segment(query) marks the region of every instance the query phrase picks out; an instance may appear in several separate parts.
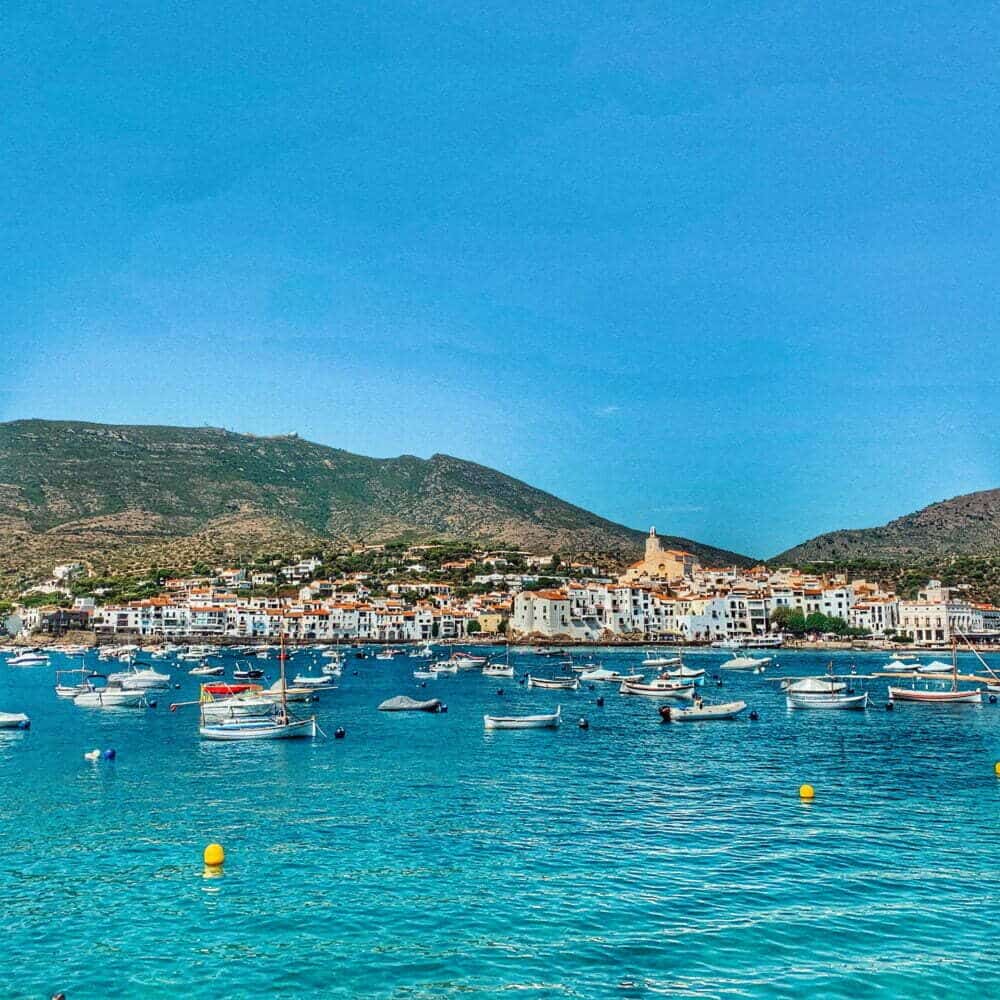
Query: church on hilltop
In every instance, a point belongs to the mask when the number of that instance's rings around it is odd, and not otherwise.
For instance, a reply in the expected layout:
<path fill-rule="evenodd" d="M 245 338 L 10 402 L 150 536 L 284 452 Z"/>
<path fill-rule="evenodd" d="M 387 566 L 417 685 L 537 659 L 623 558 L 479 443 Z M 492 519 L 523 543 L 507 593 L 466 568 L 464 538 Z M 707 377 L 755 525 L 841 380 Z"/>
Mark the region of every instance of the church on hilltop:
<path fill-rule="evenodd" d="M 660 539 L 653 526 L 646 540 L 644 558 L 630 565 L 619 579 L 620 583 L 629 585 L 658 582 L 679 583 L 692 578 L 698 565 L 696 558 L 692 553 L 683 550 L 663 549 Z"/>

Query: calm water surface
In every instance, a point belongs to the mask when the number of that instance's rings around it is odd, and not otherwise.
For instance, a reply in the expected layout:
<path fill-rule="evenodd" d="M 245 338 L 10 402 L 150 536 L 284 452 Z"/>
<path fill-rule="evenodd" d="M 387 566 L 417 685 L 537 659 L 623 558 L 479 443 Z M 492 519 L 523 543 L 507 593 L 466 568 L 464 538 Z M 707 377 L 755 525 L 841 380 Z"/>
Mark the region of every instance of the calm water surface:
<path fill-rule="evenodd" d="M 197 682 L 171 663 L 183 690 L 161 695 L 157 710 L 88 711 L 53 696 L 53 668 L 0 668 L 0 710 L 29 712 L 31 732 L 0 735 L 0 896 L 3 900 L 1 997 L 46 997 L 59 988 L 72 1000 L 115 997 L 624 997 L 960 997 L 996 995 L 1000 783 L 992 771 L 1000 752 L 1000 706 L 900 706 L 885 712 L 885 681 L 871 682 L 876 705 L 867 712 L 788 712 L 770 676 L 822 671 L 831 655 L 778 652 L 776 667 L 763 676 L 725 673 L 723 689 L 705 686 L 706 700 L 745 698 L 761 720 L 684 726 L 660 724 L 654 700 L 620 697 L 612 684 L 577 693 L 532 690 L 470 672 L 417 686 L 410 673 L 421 660 L 349 661 L 339 689 L 325 696 L 318 713 L 326 732 L 345 726 L 345 741 L 225 745 L 199 742 L 196 713 L 166 711 L 167 702 L 195 695 Z M 559 703 L 566 723 L 559 732 L 483 732 L 482 713 L 550 711 Z M 397 693 L 443 697 L 450 712 L 438 716 L 377 713 L 377 702 Z M 203 846 L 216 839 L 228 849 L 224 878 L 205 880 L 200 862 Z M 838 668 L 874 669 L 886 655 L 835 655 Z M 514 652 L 519 672 L 553 673 L 555 663 Z M 604 665 L 625 669 L 643 653 L 599 650 Z M 85 763 L 85 749 L 116 747 L 116 762 Z M 687 663 L 714 669 L 729 653 L 688 654 Z M 298 653 L 292 672 L 320 662 L 316 653 Z M 799 783 L 816 785 L 815 803 L 798 801 Z"/>

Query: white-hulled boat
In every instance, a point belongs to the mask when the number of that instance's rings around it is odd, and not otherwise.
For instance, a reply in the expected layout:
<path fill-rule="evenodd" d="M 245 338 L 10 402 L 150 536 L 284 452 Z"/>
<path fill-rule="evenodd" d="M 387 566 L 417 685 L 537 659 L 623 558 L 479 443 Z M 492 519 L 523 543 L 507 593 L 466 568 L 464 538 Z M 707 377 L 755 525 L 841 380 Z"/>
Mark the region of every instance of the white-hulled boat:
<path fill-rule="evenodd" d="M 783 682 L 786 698 L 786 704 L 789 709 L 831 709 L 862 710 L 866 708 L 868 703 L 868 692 L 854 693 L 848 687 L 846 681 L 831 674 L 823 676 L 802 678 Z"/>
<path fill-rule="evenodd" d="M 513 717 L 503 717 L 484 715 L 484 729 L 491 730 L 553 729 L 559 727 L 561 719 L 561 705 L 554 714 Z"/>
<path fill-rule="evenodd" d="M 318 696 L 315 689 L 307 686 L 293 686 L 285 684 L 284 689 L 284 699 L 289 702 L 310 702 L 316 700 Z M 278 679 L 268 688 L 260 691 L 260 696 L 270 699 L 274 703 L 280 703 L 282 696 L 282 680 Z"/>
<path fill-rule="evenodd" d="M 619 683 L 623 682 L 634 683 L 642 683 L 644 679 L 644 674 L 632 674 L 624 675 L 616 671 L 602 668 L 586 671 L 580 674 L 579 678 L 581 682 L 608 682 Z"/>
<path fill-rule="evenodd" d="M 271 716 L 243 718 L 214 723 L 205 720 L 199 728 L 199 733 L 202 738 L 211 741 L 278 740 L 296 738 L 314 738 L 317 734 L 317 725 L 315 716 L 300 720 L 295 719 L 278 711 Z"/>
<path fill-rule="evenodd" d="M 455 652 L 449 658 L 449 662 L 453 663 L 460 669 L 472 669 L 481 668 L 487 665 L 489 657 L 476 655 L 464 652 Z"/>
<path fill-rule="evenodd" d="M 951 674 L 953 665 L 939 660 L 935 660 L 925 664 L 914 665 L 908 669 L 921 673 L 930 673 L 939 674 L 944 673 Z"/>
<path fill-rule="evenodd" d="M 242 718 L 259 718 L 273 713 L 276 703 L 271 699 L 262 697 L 257 694 L 248 692 L 228 698 L 214 699 L 201 703 L 202 718 L 208 722 L 215 723 Z"/>
<path fill-rule="evenodd" d="M 722 669 L 733 670 L 755 670 L 763 667 L 770 663 L 772 658 L 768 657 L 735 656 L 720 665 Z"/>
<path fill-rule="evenodd" d="M 667 669 L 661 672 L 660 677 L 667 679 L 678 679 L 687 681 L 691 681 L 697 684 L 703 684 L 705 679 L 706 671 L 703 669 L 690 668 L 683 664 L 673 669 Z"/>
<path fill-rule="evenodd" d="M 390 649 L 386 649 L 376 653 L 374 658 L 377 660 L 392 660 L 394 657 L 394 652 Z"/>
<path fill-rule="evenodd" d="M 195 667 L 188 671 L 189 676 L 222 676 L 226 670 L 222 665 L 215 666 L 204 663 Z"/>
<path fill-rule="evenodd" d="M 579 677 L 553 678 L 546 678 L 534 677 L 529 674 L 527 678 L 527 686 L 530 688 L 535 688 L 555 690 L 578 690 L 580 682 Z"/>
<path fill-rule="evenodd" d="M 0 729 L 5 729 L 26 730 L 30 728 L 30 719 L 25 713 L 12 713 L 0 712 Z"/>
<path fill-rule="evenodd" d="M 691 700 L 694 696 L 694 683 L 675 683 L 658 679 L 648 683 L 635 683 L 623 681 L 619 689 L 621 695 L 633 695 L 671 699 L 684 699 Z"/>
<path fill-rule="evenodd" d="M 908 673 L 920 668 L 915 665 L 902 662 L 899 658 L 895 658 L 881 668 L 882 672 L 899 673 Z"/>
<path fill-rule="evenodd" d="M 235 668 L 233 672 L 233 677 L 238 680 L 258 680 L 264 677 L 265 672 L 263 668 L 248 665 L 244 664 Z"/>
<path fill-rule="evenodd" d="M 323 664 L 321 667 L 321 673 L 327 676 L 334 677 L 342 677 L 342 662 L 338 660 L 328 663 Z"/>
<path fill-rule="evenodd" d="M 217 655 L 217 649 L 209 645 L 193 645 L 177 653 L 177 658 L 186 661 L 201 660 L 213 655 Z"/>
<path fill-rule="evenodd" d="M 433 670 L 414 670 L 412 676 L 418 680 L 433 680 L 438 678 L 438 672 Z"/>
<path fill-rule="evenodd" d="M 668 706 L 662 706 L 659 711 L 661 718 L 664 722 L 679 722 L 718 721 L 735 719 L 748 707 L 743 700 L 733 702 L 713 704 L 697 704 L 687 708 L 680 708 Z"/>
<path fill-rule="evenodd" d="M 326 649 L 321 654 L 322 658 L 328 659 L 339 660 L 343 660 L 343 653 L 338 649 Z"/>
<path fill-rule="evenodd" d="M 677 656 L 670 657 L 658 656 L 646 657 L 642 662 L 642 665 L 648 667 L 666 667 L 681 664 L 681 658 Z"/>
<path fill-rule="evenodd" d="M 68 670 L 56 670 L 56 683 L 54 690 L 57 697 L 66 698 L 74 698 L 79 694 L 90 691 L 93 687 L 88 678 L 96 675 L 86 667 Z M 64 677 L 78 675 L 81 679 L 76 683 L 65 683 Z"/>
<path fill-rule="evenodd" d="M 482 676 L 504 678 L 513 678 L 515 675 L 514 668 L 508 664 L 487 664 L 482 669 Z"/>
<path fill-rule="evenodd" d="M 117 684 L 127 691 L 142 691 L 169 688 L 171 679 L 169 675 L 160 673 L 152 668 L 137 671 L 134 667 L 129 670 L 110 674 L 107 679 L 109 685 Z"/>
<path fill-rule="evenodd" d="M 333 678 L 331 675 L 324 674 L 319 676 L 307 674 L 297 674 L 291 682 L 293 686 L 307 687 L 311 689 L 318 689 L 333 688 Z"/>
<path fill-rule="evenodd" d="M 451 674 L 457 674 L 459 668 L 455 663 L 448 661 L 440 661 L 434 664 L 431 669 L 436 673 L 440 674 L 444 673 Z"/>
<path fill-rule="evenodd" d="M 102 687 L 91 686 L 90 690 L 78 694 L 73 700 L 76 706 L 88 708 L 107 708 L 118 707 L 139 708 L 148 707 L 147 692 L 143 690 L 127 690 L 119 684 L 109 683 Z"/>
<path fill-rule="evenodd" d="M 287 705 L 289 700 L 285 677 L 285 666 L 284 637 L 282 634 L 278 658 L 280 665 L 279 689 L 277 693 L 278 700 L 267 715 L 228 719 L 220 722 L 215 722 L 205 716 L 203 703 L 198 732 L 203 739 L 211 741 L 223 741 L 278 740 L 296 738 L 316 737 L 318 728 L 315 716 L 300 720 L 290 715 Z"/>
<path fill-rule="evenodd" d="M 18 667 L 29 666 L 37 666 L 48 665 L 49 661 L 47 655 L 38 650 L 28 650 L 14 656 L 7 660 L 8 666 Z"/>

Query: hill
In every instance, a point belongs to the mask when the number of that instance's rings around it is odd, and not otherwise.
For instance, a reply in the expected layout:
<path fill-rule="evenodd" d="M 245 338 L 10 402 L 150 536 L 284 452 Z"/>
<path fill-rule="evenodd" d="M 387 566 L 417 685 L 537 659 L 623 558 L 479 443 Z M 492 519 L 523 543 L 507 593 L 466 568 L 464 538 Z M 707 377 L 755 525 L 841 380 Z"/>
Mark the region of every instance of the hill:
<path fill-rule="evenodd" d="M 823 534 L 790 549 L 773 558 L 772 563 L 795 564 L 823 562 L 839 563 L 865 561 L 884 564 L 911 565 L 963 556 L 983 557 L 1000 554 L 1000 490 L 988 490 L 964 495 L 940 502 L 894 520 L 883 526 L 865 529 L 841 530 Z"/>
<path fill-rule="evenodd" d="M 349 542 L 414 541 L 432 538 L 476 539 L 541 551 L 634 558 L 642 533 L 607 520 L 492 469 L 446 455 L 376 459 L 309 442 L 295 436 L 259 437 L 210 428 L 107 425 L 77 422 L 26 420 L 0 424 L 0 532 L 8 541 L 0 555 L 0 572 L 17 573 L 58 560 L 77 559 L 109 565 L 187 565 L 196 561 Z M 664 538 L 668 544 L 687 548 L 710 563 L 749 563 L 748 558 L 682 538 Z"/>

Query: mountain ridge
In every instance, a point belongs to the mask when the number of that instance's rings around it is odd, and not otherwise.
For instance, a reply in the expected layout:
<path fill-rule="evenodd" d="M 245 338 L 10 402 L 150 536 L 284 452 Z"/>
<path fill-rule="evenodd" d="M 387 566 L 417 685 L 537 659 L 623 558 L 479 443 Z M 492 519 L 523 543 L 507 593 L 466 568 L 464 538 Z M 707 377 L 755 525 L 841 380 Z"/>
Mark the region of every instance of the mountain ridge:
<path fill-rule="evenodd" d="M 377 459 L 310 441 L 295 434 L 261 436 L 208 427 L 199 428 L 30 419 L 0 423 L 0 530 L 12 537 L 24 557 L 0 556 L 0 571 L 12 571 L 43 559 L 100 558 L 103 552 L 139 560 L 145 554 L 168 558 L 171 545 L 188 553 L 202 547 L 213 554 L 275 546 L 284 539 L 300 547 L 333 543 L 425 540 L 435 537 L 472 540 L 581 555 L 603 553 L 626 559 L 636 556 L 644 535 L 491 468 L 436 451 L 428 460 L 410 455 Z M 750 564 L 751 558 L 684 538 L 665 536 L 664 543 L 689 549 L 705 562 Z"/>
<path fill-rule="evenodd" d="M 841 529 L 821 534 L 783 552 L 771 559 L 770 563 L 839 562 L 864 559 L 894 564 L 913 562 L 928 558 L 945 558 L 955 556 L 981 556 L 1000 552 L 1000 488 L 964 494 L 934 503 L 875 527 L 860 529 Z"/>

